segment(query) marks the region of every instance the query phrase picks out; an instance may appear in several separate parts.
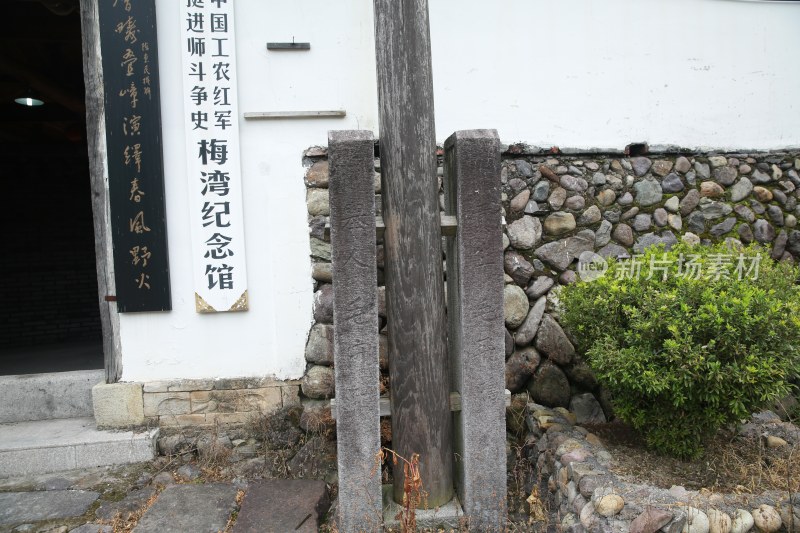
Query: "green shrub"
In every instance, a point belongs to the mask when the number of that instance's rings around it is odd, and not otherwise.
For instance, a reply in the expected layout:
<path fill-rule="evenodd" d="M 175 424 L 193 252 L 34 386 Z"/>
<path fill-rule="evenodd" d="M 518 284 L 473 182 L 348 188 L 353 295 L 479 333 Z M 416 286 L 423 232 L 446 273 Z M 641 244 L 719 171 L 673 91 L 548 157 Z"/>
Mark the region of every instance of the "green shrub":
<path fill-rule="evenodd" d="M 620 418 L 642 432 L 649 446 L 657 451 L 684 458 L 693 458 L 702 454 L 704 442 L 725 425 L 745 419 L 757 408 L 790 392 L 789 380 L 800 373 L 800 291 L 797 268 L 786 262 L 776 263 L 760 248 L 731 249 L 724 245 L 692 248 L 682 244 L 665 253 L 663 246 L 650 248 L 641 256 L 634 256 L 641 266 L 641 275 L 625 277 L 633 271 L 630 260 L 610 260 L 608 271 L 598 280 L 566 286 L 562 292 L 562 323 L 572 332 L 598 379 L 611 392 L 616 413 Z M 752 271 L 747 275 L 747 268 L 758 266 L 756 280 Z M 744 268 L 740 277 L 735 269 L 740 263 Z M 686 272 L 699 273 L 697 280 Z"/>

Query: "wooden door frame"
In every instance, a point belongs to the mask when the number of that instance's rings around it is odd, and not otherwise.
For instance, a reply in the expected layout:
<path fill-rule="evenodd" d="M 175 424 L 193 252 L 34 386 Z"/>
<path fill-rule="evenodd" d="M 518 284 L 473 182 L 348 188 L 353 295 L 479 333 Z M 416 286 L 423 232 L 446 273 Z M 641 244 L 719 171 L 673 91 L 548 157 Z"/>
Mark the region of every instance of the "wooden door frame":
<path fill-rule="evenodd" d="M 122 369 L 119 314 L 113 297 L 116 293 L 114 273 L 113 255 L 108 186 L 108 170 L 106 158 L 106 137 L 104 107 L 104 90 L 99 31 L 98 0 L 80 0 L 80 6 L 86 110 L 86 126 L 91 187 L 98 288 L 98 300 L 101 322 L 106 383 L 114 383 L 120 380 Z"/>

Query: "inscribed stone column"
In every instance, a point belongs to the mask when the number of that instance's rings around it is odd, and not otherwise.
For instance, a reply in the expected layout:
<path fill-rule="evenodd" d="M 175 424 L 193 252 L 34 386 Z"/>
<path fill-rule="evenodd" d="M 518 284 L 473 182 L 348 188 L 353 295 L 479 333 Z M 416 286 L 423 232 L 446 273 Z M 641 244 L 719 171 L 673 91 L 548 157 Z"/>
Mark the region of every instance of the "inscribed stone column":
<path fill-rule="evenodd" d="M 415 452 L 419 455 L 419 469 L 428 508 L 442 506 L 453 497 L 452 418 L 449 407 L 449 380 L 447 364 L 441 234 L 439 211 L 430 41 L 427 0 L 375 0 L 375 28 L 382 179 L 388 341 L 393 449 L 410 460 Z M 395 502 L 402 503 L 404 480 L 402 467 L 393 470 Z"/>
<path fill-rule="evenodd" d="M 375 455 L 380 451 L 379 408 L 379 334 L 377 295 L 376 236 L 374 188 L 374 140 L 370 131 L 331 131 L 329 135 L 330 180 L 329 184 L 334 302 L 334 347 L 339 489 L 338 523 L 339 531 L 348 532 L 377 529 L 382 515 L 380 472 L 372 472 Z"/>
<path fill-rule="evenodd" d="M 454 132 L 445 142 L 445 180 L 446 214 L 457 217 L 457 235 L 448 239 L 447 260 L 449 346 L 453 388 L 461 394 L 461 411 L 455 414 L 455 447 L 460 459 L 457 463 L 456 480 L 459 496 L 466 516 L 470 518 L 470 526 L 482 530 L 501 530 L 505 520 L 506 475 L 504 377 L 503 262 L 500 186 L 500 152 L 498 136 L 496 130 L 470 130 Z"/>

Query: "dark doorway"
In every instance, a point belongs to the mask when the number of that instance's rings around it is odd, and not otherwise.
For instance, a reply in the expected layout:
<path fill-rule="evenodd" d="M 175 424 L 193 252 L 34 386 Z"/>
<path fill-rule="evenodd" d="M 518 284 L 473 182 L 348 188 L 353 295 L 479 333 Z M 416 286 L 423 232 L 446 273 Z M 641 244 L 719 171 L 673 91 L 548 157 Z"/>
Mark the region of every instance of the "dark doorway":
<path fill-rule="evenodd" d="M 86 133 L 80 15 L 77 0 L 13 0 L 4 2 L 7 26 L 0 36 L 0 179 L 2 185 L 0 287 L 0 375 L 103 368 L 103 363 Z M 44 105 L 28 106 L 14 102 L 21 97 L 31 104 L 41 99 Z"/>

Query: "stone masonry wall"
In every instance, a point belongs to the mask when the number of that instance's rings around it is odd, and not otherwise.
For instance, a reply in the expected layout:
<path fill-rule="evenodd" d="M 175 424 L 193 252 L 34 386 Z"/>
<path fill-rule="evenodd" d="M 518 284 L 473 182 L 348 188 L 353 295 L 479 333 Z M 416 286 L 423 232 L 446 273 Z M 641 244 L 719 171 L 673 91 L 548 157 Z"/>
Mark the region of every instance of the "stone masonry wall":
<path fill-rule="evenodd" d="M 243 378 L 237 379 L 155 381 L 144 383 L 142 389 L 144 417 L 150 425 L 164 428 L 177 427 L 205 427 L 221 425 L 239 425 L 251 423 L 254 416 L 271 414 L 282 408 L 299 404 L 299 387 L 297 382 L 275 380 L 270 378 Z"/>
<path fill-rule="evenodd" d="M 558 287 L 577 281 L 576 264 L 581 252 L 592 251 L 604 257 L 632 256 L 651 244 L 664 243 L 668 247 L 680 240 L 696 244 L 727 240 L 745 244 L 756 242 L 766 246 L 775 260 L 800 260 L 800 230 L 796 229 L 800 208 L 800 155 L 796 153 L 713 154 L 667 153 L 630 157 L 622 153 L 562 154 L 558 149 L 544 150 L 517 144 L 504 147 L 502 167 L 503 203 L 507 225 L 504 236 L 506 351 L 506 386 L 513 394 L 527 391 L 536 403 L 549 407 L 567 407 L 576 414 L 578 422 L 605 420 L 611 413 L 609 401 L 585 363 L 576 355 L 575 342 L 562 330 L 558 320 Z M 325 231 L 328 210 L 328 166 L 326 149 L 314 146 L 305 152 L 307 203 L 315 291 L 314 318 L 306 348 L 307 371 L 301 383 L 302 402 L 326 400 L 334 396 L 332 305 L 330 243 Z M 381 361 L 383 394 L 388 384 L 385 311 L 381 305 Z M 378 285 L 382 287 L 383 250 L 379 240 L 377 249 Z M 376 206 L 380 206 L 380 161 L 376 159 Z M 439 166 L 440 191 L 442 170 Z"/>
<path fill-rule="evenodd" d="M 543 508 L 545 501 L 560 521 L 559 531 L 573 533 L 606 532 L 652 533 L 711 532 L 743 533 L 749 531 L 796 531 L 800 520 L 800 493 L 766 491 L 760 494 L 740 493 L 722 493 L 705 489 L 697 491 L 675 486 L 667 490 L 634 480 L 614 472 L 612 456 L 597 436 L 575 424 L 576 416 L 562 408 L 551 409 L 531 402 L 526 408 L 526 422 L 529 432 L 523 450 L 531 464 L 535 464 L 540 480 L 538 501 L 531 501 L 532 506 Z M 749 423 L 746 433 L 761 435 L 780 434 L 793 444 L 800 439 L 800 429 L 784 422 L 771 412 L 762 412 Z"/>

